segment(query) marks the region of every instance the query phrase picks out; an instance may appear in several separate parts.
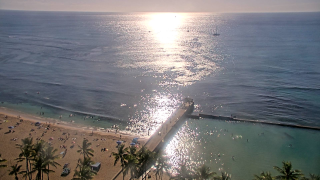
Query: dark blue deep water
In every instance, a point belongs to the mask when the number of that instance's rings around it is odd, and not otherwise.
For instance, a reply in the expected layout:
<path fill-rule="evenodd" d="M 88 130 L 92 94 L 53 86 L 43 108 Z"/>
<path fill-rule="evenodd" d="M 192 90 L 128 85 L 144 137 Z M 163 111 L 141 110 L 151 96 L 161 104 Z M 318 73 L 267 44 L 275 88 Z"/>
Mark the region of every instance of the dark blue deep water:
<path fill-rule="evenodd" d="M 29 12 L 9 11 L 0 11 L 0 100 L 9 103 L 27 103 L 54 108 L 58 115 L 60 111 L 81 112 L 85 114 L 94 114 L 124 121 L 134 118 L 150 117 L 151 109 L 158 106 L 161 99 L 170 99 L 168 103 L 174 106 L 184 97 L 189 96 L 193 98 L 198 106 L 197 110 L 206 113 L 229 116 L 232 114 L 242 118 L 256 119 L 314 126 L 320 126 L 319 110 L 320 106 L 320 13 L 281 13 L 259 14 L 206 14 L 196 13 L 192 14 L 110 13 Z M 212 36 L 216 28 L 221 36 Z"/>

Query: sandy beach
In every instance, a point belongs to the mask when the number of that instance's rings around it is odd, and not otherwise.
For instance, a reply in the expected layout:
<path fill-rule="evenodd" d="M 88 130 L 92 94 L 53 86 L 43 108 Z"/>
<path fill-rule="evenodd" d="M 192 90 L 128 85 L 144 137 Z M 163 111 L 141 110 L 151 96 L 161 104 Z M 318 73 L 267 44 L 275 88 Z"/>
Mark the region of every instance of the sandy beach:
<path fill-rule="evenodd" d="M 42 118 L 24 114 L 18 114 L 15 111 L 4 108 L 0 108 L 0 125 L 1 131 L 0 142 L 2 147 L 0 151 L 2 158 L 6 159 L 8 167 L 0 169 L 0 179 L 13 179 L 14 177 L 8 175 L 9 167 L 16 164 L 16 159 L 20 153 L 20 149 L 16 148 L 16 144 L 21 144 L 21 139 L 28 137 L 33 137 L 33 141 L 35 142 L 41 138 L 41 139 L 51 143 L 54 148 L 58 149 L 57 154 L 63 152 L 68 149 L 65 156 L 60 155 L 60 158 L 56 160 L 62 167 L 52 168 L 56 173 L 50 173 L 50 179 L 72 179 L 78 159 L 83 156 L 76 152 L 85 137 L 93 145 L 91 146 L 94 151 L 94 157 L 91 158 L 95 162 L 101 162 L 101 166 L 100 170 L 94 179 L 111 179 L 120 169 L 120 162 L 114 167 L 114 157 L 110 155 L 113 152 L 117 152 L 117 145 L 116 141 L 122 140 L 126 146 L 129 146 L 133 137 L 129 135 L 121 135 L 121 140 L 119 133 L 111 132 L 105 132 L 77 127 L 71 123 L 65 123 L 50 119 L 44 119 Z M 61 177 L 62 168 L 65 163 L 70 163 L 69 166 L 71 173 L 65 177 Z M 145 143 L 146 139 L 139 139 L 140 145 Z M 8 126 L 14 126 L 11 133 L 9 131 Z M 35 126 L 35 122 L 39 122 L 41 122 L 41 126 Z M 101 153 L 101 148 L 106 148 L 107 151 Z M 23 170 L 24 168 L 25 162 L 20 162 Z M 50 123 L 50 128 L 46 130 L 46 128 Z M 58 140 L 63 137 L 66 140 Z M 73 144 L 74 148 L 70 148 Z"/>

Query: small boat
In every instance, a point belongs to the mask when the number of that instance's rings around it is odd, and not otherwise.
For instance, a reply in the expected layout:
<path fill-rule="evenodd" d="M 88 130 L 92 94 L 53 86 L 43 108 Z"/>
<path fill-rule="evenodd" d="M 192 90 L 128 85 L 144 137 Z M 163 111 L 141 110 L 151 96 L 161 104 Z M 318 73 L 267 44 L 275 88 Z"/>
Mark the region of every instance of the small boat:
<path fill-rule="evenodd" d="M 214 36 L 219 36 L 220 35 L 217 30 L 217 26 L 216 29 L 213 35 Z"/>

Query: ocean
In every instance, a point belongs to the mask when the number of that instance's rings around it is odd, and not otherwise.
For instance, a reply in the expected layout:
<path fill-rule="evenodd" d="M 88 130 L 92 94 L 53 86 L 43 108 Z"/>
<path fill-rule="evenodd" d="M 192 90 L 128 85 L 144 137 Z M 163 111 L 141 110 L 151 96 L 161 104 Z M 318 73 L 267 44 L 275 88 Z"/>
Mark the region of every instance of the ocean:
<path fill-rule="evenodd" d="M 195 114 L 202 113 L 225 116 L 233 115 L 239 118 L 320 127 L 319 111 L 320 107 L 320 13 L 240 13 L 236 14 L 194 13 L 100 13 L 78 12 L 29 12 L 0 10 L 0 106 L 7 107 L 35 115 L 70 121 L 83 125 L 107 128 L 117 124 L 122 130 L 130 129 L 133 134 L 147 136 L 147 128 L 153 132 L 179 106 L 185 96 L 193 98 L 195 103 Z M 316 173 L 320 166 L 320 142 L 315 140 L 320 137 L 319 131 L 244 123 L 234 123 L 204 119 L 198 120 L 188 119 L 168 144 L 166 151 L 173 167 L 184 161 L 191 165 L 206 163 L 215 171 L 227 171 L 235 179 L 244 180 L 253 178 L 253 174 L 258 174 L 262 171 L 270 171 L 275 174 L 271 166 L 281 166 L 281 161 L 293 161 L 293 166 L 308 173 Z M 212 35 L 217 31 L 219 36 Z"/>

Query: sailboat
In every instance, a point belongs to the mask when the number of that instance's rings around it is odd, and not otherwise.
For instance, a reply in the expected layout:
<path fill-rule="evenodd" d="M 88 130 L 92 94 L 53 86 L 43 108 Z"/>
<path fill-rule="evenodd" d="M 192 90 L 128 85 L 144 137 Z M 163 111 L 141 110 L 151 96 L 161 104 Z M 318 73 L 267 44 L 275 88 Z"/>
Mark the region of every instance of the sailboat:
<path fill-rule="evenodd" d="M 219 36 L 220 35 L 217 30 L 217 26 L 216 29 L 213 35 L 214 36 Z"/>

